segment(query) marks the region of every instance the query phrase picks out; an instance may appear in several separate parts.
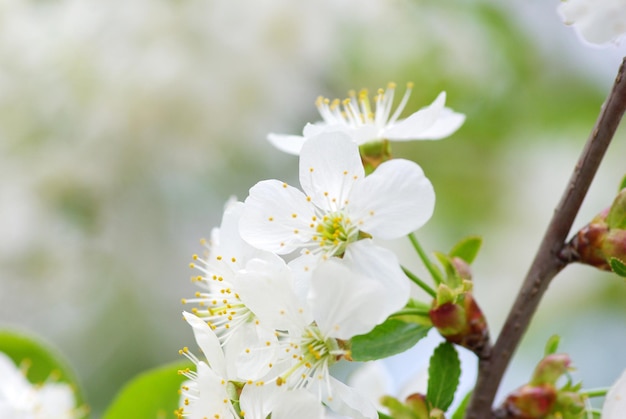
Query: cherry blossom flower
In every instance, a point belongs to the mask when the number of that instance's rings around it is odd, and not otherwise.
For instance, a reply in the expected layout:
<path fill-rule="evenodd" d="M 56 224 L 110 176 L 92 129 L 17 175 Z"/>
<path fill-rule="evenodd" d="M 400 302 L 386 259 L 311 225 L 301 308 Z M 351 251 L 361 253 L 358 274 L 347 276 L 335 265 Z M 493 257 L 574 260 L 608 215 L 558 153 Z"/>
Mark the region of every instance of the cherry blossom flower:
<path fill-rule="evenodd" d="M 317 98 L 316 105 L 323 120 L 313 124 L 309 123 L 304 128 L 302 136 L 269 133 L 268 140 L 281 151 L 296 155 L 300 153 L 303 144 L 315 135 L 325 132 L 344 132 L 358 145 L 383 140 L 401 141 L 414 140 L 435 140 L 447 137 L 456 131 L 464 122 L 465 116 L 445 107 L 446 93 L 442 91 L 431 104 L 417 111 L 404 120 L 399 118 L 409 98 L 413 85 L 409 82 L 407 89 L 396 110 L 391 114 L 396 84 L 390 83 L 386 90 L 379 89 L 374 99 L 375 109 L 374 111 L 366 90 L 362 90 L 358 95 L 354 92 L 349 92 L 349 98 L 342 101 L 336 99 L 332 101 L 322 97 Z"/>
<path fill-rule="evenodd" d="M 317 396 L 319 400 L 336 412 L 354 418 L 376 418 L 377 414 L 374 405 L 353 389 L 340 382 L 330 375 L 330 366 L 342 359 L 350 359 L 350 352 L 345 343 L 354 336 L 369 331 L 390 313 L 381 313 L 379 305 L 385 306 L 386 289 L 380 283 L 357 274 L 343 265 L 341 259 L 332 259 L 317 267 L 312 275 L 310 292 L 305 302 L 298 296 L 294 274 L 290 269 L 277 270 L 277 266 L 260 260 L 256 263 L 250 262 L 250 269 L 240 273 L 241 297 L 263 322 L 282 332 L 278 343 L 280 350 L 275 352 L 276 358 L 272 363 L 273 372 L 265 383 L 266 387 L 273 382 L 290 390 L 307 389 Z M 253 356 L 257 348 L 248 348 L 244 353 Z"/>
<path fill-rule="evenodd" d="M 203 419 L 208 417 L 224 419 L 238 419 L 242 417 L 249 419 L 266 419 L 271 412 L 273 419 L 292 419 L 294 413 L 299 412 L 298 417 L 309 419 L 322 419 L 325 411 L 319 401 L 307 391 L 303 390 L 288 391 L 288 389 L 272 384 L 265 385 L 261 382 L 245 382 L 229 375 L 226 360 L 219 341 L 213 330 L 201 319 L 190 313 L 184 313 L 184 317 L 192 327 L 196 341 L 208 362 L 199 359 L 185 347 L 181 352 L 196 365 L 196 371 L 187 369 L 180 372 L 190 379 L 182 384 L 180 406 L 176 413 L 180 418 Z M 239 412 L 234 406 L 239 403 Z M 238 387 L 241 391 L 238 397 Z"/>
<path fill-rule="evenodd" d="M 16 367 L 11 359 L 4 354 L 0 352 L 0 417 L 18 419 L 74 419 L 82 416 L 81 409 L 77 409 L 74 392 L 69 384 L 60 382 L 50 382 L 34 385 L 28 381 L 23 371 Z"/>
<path fill-rule="evenodd" d="M 626 33 L 626 0 L 568 0 L 560 3 L 559 10 L 566 24 L 575 26 L 582 38 L 591 43 L 596 44 L 603 44 L 616 40 Z"/>
<path fill-rule="evenodd" d="M 261 181 L 251 188 L 240 221 L 240 230 L 242 238 L 255 247 L 280 254 L 287 254 L 299 249 L 305 254 L 313 254 L 326 259 L 333 256 L 342 256 L 353 243 L 371 238 L 392 239 L 406 235 L 422 226 L 433 214 L 435 198 L 431 183 L 417 164 L 408 160 L 396 159 L 382 163 L 370 176 L 365 176 L 357 145 L 345 133 L 325 133 L 314 137 L 304 144 L 300 158 L 299 176 L 303 192 L 277 180 Z M 366 250 L 376 249 L 373 245 Z"/>

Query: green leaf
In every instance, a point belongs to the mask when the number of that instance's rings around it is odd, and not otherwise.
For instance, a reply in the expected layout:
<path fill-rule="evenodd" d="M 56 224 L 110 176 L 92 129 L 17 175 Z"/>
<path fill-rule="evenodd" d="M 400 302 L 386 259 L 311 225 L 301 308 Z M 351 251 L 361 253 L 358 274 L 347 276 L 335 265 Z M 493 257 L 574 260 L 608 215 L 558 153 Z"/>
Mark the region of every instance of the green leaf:
<path fill-rule="evenodd" d="M 558 335 L 552 335 L 548 340 L 546 344 L 544 352 L 544 356 L 547 356 L 553 354 L 557 352 L 560 341 L 560 336 Z"/>
<path fill-rule="evenodd" d="M 626 188 L 626 174 L 622 179 L 620 183 L 620 185 L 618 191 L 619 192 L 625 188 Z"/>
<path fill-rule="evenodd" d="M 84 398 L 75 375 L 69 365 L 55 349 L 40 339 L 17 332 L 8 330 L 0 330 L 0 352 L 4 353 L 12 359 L 17 366 L 24 365 L 26 367 L 26 375 L 28 380 L 32 383 L 41 383 L 49 380 L 69 383 L 75 391 L 77 406 L 81 406 L 85 403 Z"/>
<path fill-rule="evenodd" d="M 607 215 L 606 222 L 610 230 L 611 229 L 626 229 L 626 190 L 618 194 L 612 204 L 608 214 Z"/>
<path fill-rule="evenodd" d="M 609 261 L 609 263 L 613 272 L 622 277 L 626 277 L 626 264 L 620 260 L 616 258 L 612 257 Z"/>
<path fill-rule="evenodd" d="M 406 322 L 395 318 L 390 318 L 366 334 L 353 337 L 351 351 L 352 359 L 356 361 L 367 361 L 385 358 L 405 351 L 412 347 L 421 339 L 426 336 L 431 327 L 420 324 L 410 322 Z"/>
<path fill-rule="evenodd" d="M 192 366 L 187 362 L 178 362 L 147 371 L 137 376 L 123 387 L 105 413 L 103 419 L 151 418 L 159 419 L 176 418 L 175 411 L 178 407 L 180 386 L 188 378 L 178 373 L 179 370 Z"/>
<path fill-rule="evenodd" d="M 461 403 L 452 416 L 451 419 L 463 419 L 465 415 L 465 412 L 468 406 L 471 399 L 472 394 L 472 390 L 466 394 Z"/>
<path fill-rule="evenodd" d="M 456 350 L 453 345 L 447 342 L 443 342 L 435 350 L 431 358 L 428 372 L 429 378 L 427 392 L 427 400 L 431 403 L 432 407 L 438 408 L 445 412 L 453 401 L 456 390 L 458 386 L 461 372 L 460 361 Z"/>
<path fill-rule="evenodd" d="M 473 262 L 479 251 L 482 244 L 482 237 L 478 236 L 470 236 L 463 239 L 456 244 L 452 249 L 449 254 L 450 257 L 458 257 L 463 260 L 469 264 Z"/>

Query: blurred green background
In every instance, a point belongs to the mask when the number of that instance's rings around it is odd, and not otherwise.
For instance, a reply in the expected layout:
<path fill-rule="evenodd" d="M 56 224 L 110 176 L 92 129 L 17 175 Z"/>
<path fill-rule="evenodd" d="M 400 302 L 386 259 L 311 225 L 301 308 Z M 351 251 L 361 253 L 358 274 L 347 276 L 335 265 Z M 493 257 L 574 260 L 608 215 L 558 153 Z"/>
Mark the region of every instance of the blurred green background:
<path fill-rule="evenodd" d="M 0 3 L 0 324 L 43 336 L 62 350 L 76 370 L 94 412 L 101 412 L 124 382 L 145 369 L 179 359 L 177 349 L 193 342 L 192 333 L 182 320 L 180 299 L 194 293 L 187 264 L 213 226 L 219 224 L 223 205 L 232 194 L 244 200 L 249 187 L 261 179 L 276 178 L 297 184 L 297 159 L 274 150 L 264 138 L 268 131 L 299 134 L 305 123 L 319 119 L 313 102 L 318 95 L 343 98 L 349 89 L 385 87 L 388 81 L 416 83 L 406 113 L 430 103 L 442 89 L 448 92 L 448 106 L 467 115 L 466 124 L 453 137 L 441 141 L 394 144 L 394 155 L 417 160 L 433 183 L 438 197 L 435 217 L 419 234 L 426 248 L 446 250 L 465 234 L 482 234 L 486 244 L 475 265 L 475 290 L 495 336 L 520 284 L 626 50 L 624 45 L 593 49 L 579 41 L 574 30 L 563 25 L 556 11 L 558 1 L 402 0 L 292 2 L 287 0 L 137 0 L 131 1 L 17 0 Z M 562 350 L 570 353 L 587 388 L 610 384 L 626 366 L 626 286 L 619 277 L 572 265 L 555 280 L 504 383 L 508 390 L 526 380 L 550 334 L 563 335 Z M 576 222 L 577 229 L 612 201 L 619 181 L 626 172 L 626 130 L 620 129 Z"/>

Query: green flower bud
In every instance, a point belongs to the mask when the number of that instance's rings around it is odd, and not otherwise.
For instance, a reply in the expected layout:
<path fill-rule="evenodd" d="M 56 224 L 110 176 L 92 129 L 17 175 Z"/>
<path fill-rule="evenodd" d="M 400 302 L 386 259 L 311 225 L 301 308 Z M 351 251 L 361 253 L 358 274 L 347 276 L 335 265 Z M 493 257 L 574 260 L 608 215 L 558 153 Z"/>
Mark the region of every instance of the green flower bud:
<path fill-rule="evenodd" d="M 479 356 L 487 355 L 484 352 L 488 350 L 489 332 L 486 320 L 478 305 L 470 292 L 466 292 L 459 295 L 456 302 L 448 302 L 438 306 L 436 299 L 433 306 L 429 313 L 431 320 L 433 324 L 444 338 L 450 342 L 457 344 L 471 350 Z"/>
<path fill-rule="evenodd" d="M 534 386 L 546 384 L 555 385 L 557 380 L 568 371 L 571 364 L 571 360 L 569 356 L 565 354 L 550 354 L 543 358 L 536 367 L 530 382 L 529 384 Z"/>

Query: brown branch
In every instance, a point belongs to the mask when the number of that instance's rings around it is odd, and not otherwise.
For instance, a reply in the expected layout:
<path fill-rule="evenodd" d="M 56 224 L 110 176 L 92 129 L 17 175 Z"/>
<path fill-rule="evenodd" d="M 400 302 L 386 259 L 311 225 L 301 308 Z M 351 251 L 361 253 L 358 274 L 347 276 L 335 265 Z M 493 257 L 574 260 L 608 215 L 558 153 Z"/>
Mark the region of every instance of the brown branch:
<path fill-rule="evenodd" d="M 602 109 L 591 134 L 576 166 L 561 200 L 554 213 L 537 253 L 499 336 L 493 348 L 492 355 L 479 361 L 478 377 L 473 396 L 466 413 L 466 419 L 480 419 L 493 418 L 492 405 L 503 375 L 545 292 L 552 278 L 567 265 L 567 261 L 558 257 L 584 198 L 621 119 L 626 109 L 626 57 L 622 62 L 612 89 Z"/>

